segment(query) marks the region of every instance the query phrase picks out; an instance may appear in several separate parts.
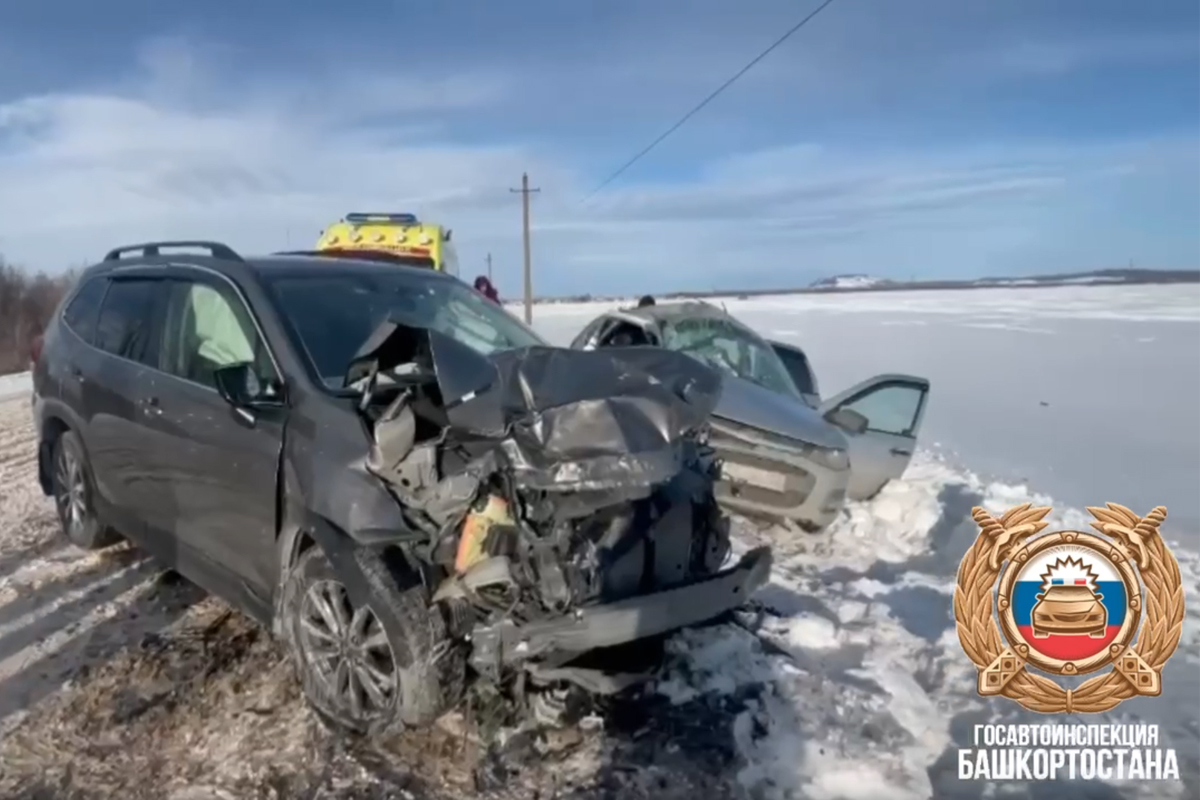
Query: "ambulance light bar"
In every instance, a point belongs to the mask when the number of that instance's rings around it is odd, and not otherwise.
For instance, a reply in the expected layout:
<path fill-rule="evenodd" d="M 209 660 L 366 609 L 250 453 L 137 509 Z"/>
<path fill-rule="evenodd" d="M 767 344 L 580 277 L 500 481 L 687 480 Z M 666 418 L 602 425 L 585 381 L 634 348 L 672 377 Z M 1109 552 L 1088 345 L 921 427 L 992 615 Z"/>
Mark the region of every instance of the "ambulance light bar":
<path fill-rule="evenodd" d="M 375 223 L 402 224 L 412 225 L 417 223 L 417 218 L 415 214 L 407 213 L 372 213 L 357 212 L 345 214 L 345 222 L 355 225 Z"/>

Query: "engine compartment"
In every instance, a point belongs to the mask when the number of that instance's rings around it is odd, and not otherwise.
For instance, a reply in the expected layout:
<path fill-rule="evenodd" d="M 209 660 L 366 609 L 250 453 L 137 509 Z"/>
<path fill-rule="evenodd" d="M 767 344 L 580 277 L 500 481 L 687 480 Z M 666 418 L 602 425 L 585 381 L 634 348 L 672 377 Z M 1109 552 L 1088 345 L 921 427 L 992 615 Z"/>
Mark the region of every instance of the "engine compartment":
<path fill-rule="evenodd" d="M 359 406 L 371 438 L 366 467 L 386 484 L 419 537 L 407 547 L 425 566 L 430 599 L 443 608 L 453 636 L 471 644 L 475 670 L 498 680 L 506 664 L 495 641 L 499 632 L 580 615 L 580 611 L 683 586 L 718 573 L 730 553 L 728 522 L 712 496 L 718 463 L 707 443 L 707 421 L 722 388 L 719 373 L 685 356 L 651 348 L 586 352 L 539 346 L 483 356 L 441 333 L 389 320 L 359 351 L 345 381 L 362 392 Z M 530 647 L 525 657 L 553 667 L 581 654 Z"/>

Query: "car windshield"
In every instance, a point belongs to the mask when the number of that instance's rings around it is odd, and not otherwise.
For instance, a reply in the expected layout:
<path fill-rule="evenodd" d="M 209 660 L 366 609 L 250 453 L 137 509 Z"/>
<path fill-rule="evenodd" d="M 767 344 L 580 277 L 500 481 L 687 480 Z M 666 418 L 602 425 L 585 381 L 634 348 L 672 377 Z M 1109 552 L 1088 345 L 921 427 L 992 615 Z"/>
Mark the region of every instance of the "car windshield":
<path fill-rule="evenodd" d="M 715 367 L 770 390 L 798 398 L 800 394 L 776 352 L 761 338 L 743 325 L 729 318 L 698 317 L 677 321 L 665 327 L 663 345 L 669 349 L 685 353 Z"/>
<path fill-rule="evenodd" d="M 307 352 L 316 373 L 328 388 L 341 388 L 351 358 L 376 327 L 395 312 L 408 321 L 445 334 L 486 355 L 503 350 L 545 344 L 538 335 L 500 307 L 459 281 L 436 273 L 423 274 L 406 270 L 381 270 L 377 268 L 358 268 L 344 263 L 335 270 L 287 273 L 267 278 L 280 309 L 294 331 L 301 349 Z"/>

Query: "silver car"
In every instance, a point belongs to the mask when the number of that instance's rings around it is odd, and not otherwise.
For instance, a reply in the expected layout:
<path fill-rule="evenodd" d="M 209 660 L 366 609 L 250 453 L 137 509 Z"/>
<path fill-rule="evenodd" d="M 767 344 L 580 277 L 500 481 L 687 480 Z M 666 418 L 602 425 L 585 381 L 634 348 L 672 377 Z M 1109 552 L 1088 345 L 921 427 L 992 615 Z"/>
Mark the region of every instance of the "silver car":
<path fill-rule="evenodd" d="M 723 461 L 723 479 L 718 485 L 718 497 L 729 509 L 748 516 L 781 519 L 810 531 L 821 530 L 834 520 L 848 497 L 855 500 L 873 497 L 889 480 L 901 477 L 914 451 L 929 389 L 929 381 L 913 376 L 889 374 L 873 377 L 823 402 L 806 356 L 799 347 L 768 341 L 715 305 L 696 301 L 651 305 L 607 312 L 586 326 L 570 345 L 579 349 L 616 346 L 657 346 L 684 352 L 722 370 L 728 377 L 714 416 L 712 442 Z"/>

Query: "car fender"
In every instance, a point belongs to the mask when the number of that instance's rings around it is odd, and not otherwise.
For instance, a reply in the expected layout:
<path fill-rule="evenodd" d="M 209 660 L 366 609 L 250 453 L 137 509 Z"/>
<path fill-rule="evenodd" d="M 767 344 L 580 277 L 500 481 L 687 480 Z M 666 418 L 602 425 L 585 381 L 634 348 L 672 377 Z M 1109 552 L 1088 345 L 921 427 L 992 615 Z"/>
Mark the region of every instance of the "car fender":
<path fill-rule="evenodd" d="M 293 505 L 289 511 L 286 525 L 279 538 L 278 549 L 281 568 L 278 584 L 281 588 L 291 566 L 300 555 L 302 542 L 306 537 L 323 552 L 347 589 L 356 604 L 367 602 L 370 596 L 365 592 L 367 583 L 355 551 L 362 550 L 375 551 L 377 555 L 384 548 L 377 546 L 365 546 L 356 542 L 344 531 L 327 519 L 317 514 Z M 276 589 L 276 604 L 281 593 Z"/>
<path fill-rule="evenodd" d="M 281 471 L 280 521 L 277 546 L 279 568 L 275 593 L 276 611 L 288 570 L 298 557 L 305 537 L 312 540 L 324 553 L 340 576 L 356 603 L 364 600 L 364 577 L 354 555 L 356 551 L 365 550 L 379 554 L 393 545 L 400 553 L 406 568 L 419 576 L 407 546 L 413 537 L 406 527 L 398 528 L 392 523 L 401 519 L 398 504 L 390 500 L 397 517 L 377 520 L 378 526 L 347 530 L 304 502 L 304 493 L 295 470 L 285 459 Z"/>
<path fill-rule="evenodd" d="M 370 605 L 385 627 L 393 631 L 404 630 L 412 621 L 399 618 L 395 613 L 396 604 L 387 602 L 377 602 L 378 598 L 401 592 L 422 584 L 421 574 L 413 568 L 411 559 L 402 550 L 380 545 L 366 545 L 356 542 L 330 521 L 312 512 L 305 512 L 302 516 L 303 524 L 281 539 L 281 553 L 294 552 L 302 533 L 311 538 L 314 546 L 321 549 L 355 606 Z M 277 592 L 273 631 L 276 636 L 285 636 L 279 605 L 283 593 Z"/>
<path fill-rule="evenodd" d="M 64 428 L 75 431 L 80 441 L 87 466 L 91 469 L 90 455 L 85 438 L 83 421 L 72 408 L 55 397 L 44 396 L 39 399 L 40 408 L 36 415 L 38 450 L 38 474 L 39 484 L 48 497 L 52 492 L 50 481 L 50 465 L 53 454 L 45 435 L 48 426 L 55 422 L 61 424 Z"/>

